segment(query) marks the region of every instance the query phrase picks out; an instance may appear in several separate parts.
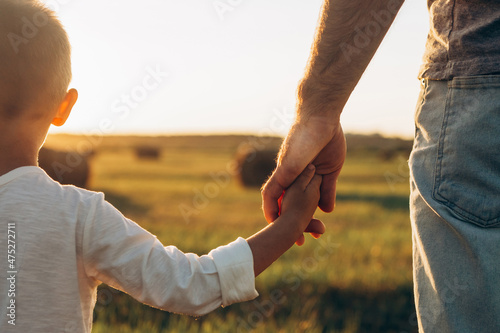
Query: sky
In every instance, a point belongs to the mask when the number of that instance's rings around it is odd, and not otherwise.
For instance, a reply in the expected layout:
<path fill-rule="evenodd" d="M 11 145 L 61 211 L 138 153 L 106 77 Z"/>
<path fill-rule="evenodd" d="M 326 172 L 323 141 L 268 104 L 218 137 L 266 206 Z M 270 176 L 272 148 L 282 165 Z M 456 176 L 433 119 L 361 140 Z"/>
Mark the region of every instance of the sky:
<path fill-rule="evenodd" d="M 45 0 L 46 5 L 55 10 L 70 36 L 73 55 L 73 79 L 71 86 L 79 90 L 79 100 L 66 124 L 60 128 L 51 127 L 51 133 L 64 132 L 84 134 L 145 134 L 149 135 L 235 133 L 285 135 L 293 121 L 297 83 L 303 76 L 323 0 L 171 0 Z M 417 77 L 428 29 L 426 0 L 407 0 L 403 6 L 396 20 L 344 109 L 341 119 L 345 132 L 376 133 L 392 136 L 412 137 L 414 131 L 413 114 L 420 87 Z"/>

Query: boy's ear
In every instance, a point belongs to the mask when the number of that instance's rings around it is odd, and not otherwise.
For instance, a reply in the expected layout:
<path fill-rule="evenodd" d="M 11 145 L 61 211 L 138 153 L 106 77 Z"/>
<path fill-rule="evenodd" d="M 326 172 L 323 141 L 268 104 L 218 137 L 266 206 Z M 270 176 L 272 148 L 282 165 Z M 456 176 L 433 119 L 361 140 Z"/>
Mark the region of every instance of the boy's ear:
<path fill-rule="evenodd" d="M 58 107 L 57 112 L 52 121 L 52 124 L 56 126 L 62 126 L 66 121 L 72 109 L 78 98 L 78 93 L 76 89 L 70 89 L 67 93 L 64 99 Z"/>

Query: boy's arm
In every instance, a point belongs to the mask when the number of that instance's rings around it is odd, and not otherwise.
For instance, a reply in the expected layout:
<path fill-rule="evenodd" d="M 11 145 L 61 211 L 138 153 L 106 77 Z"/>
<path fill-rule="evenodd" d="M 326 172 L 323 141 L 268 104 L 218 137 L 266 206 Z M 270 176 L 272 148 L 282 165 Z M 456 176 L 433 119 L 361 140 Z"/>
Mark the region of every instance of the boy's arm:
<path fill-rule="evenodd" d="M 321 176 L 315 174 L 315 167 L 310 164 L 285 193 L 282 205 L 282 214 L 273 222 L 259 232 L 247 239 L 254 258 L 254 272 L 256 277 L 269 266 L 293 245 L 302 235 L 310 221 L 318 204 L 319 196 L 319 190 L 321 182 Z"/>
<path fill-rule="evenodd" d="M 103 282 L 130 295 L 139 301 L 166 311 L 198 316 L 203 315 L 221 306 L 227 306 L 234 303 L 250 300 L 258 296 L 255 286 L 252 253 L 248 244 L 242 237 L 229 244 L 218 247 L 206 255 L 199 256 L 193 253 L 184 253 L 174 246 L 165 246 L 153 235 L 132 221 L 126 218 L 115 208 L 105 201 L 102 194 L 91 196 L 92 207 L 87 210 L 77 233 L 78 243 L 77 247 L 89 285 Z"/>
<path fill-rule="evenodd" d="M 231 244 L 212 250 L 208 255 L 198 256 L 192 253 L 184 253 L 173 246 L 164 247 L 156 237 L 125 217 L 111 205 L 103 200 L 102 194 L 97 195 L 84 223 L 78 229 L 79 247 L 86 275 L 94 281 L 101 281 L 128 293 L 141 302 L 169 311 L 194 315 L 202 315 L 211 311 L 222 305 L 226 306 L 236 302 L 241 302 L 255 298 L 258 294 L 255 289 L 254 276 L 262 271 L 288 249 L 305 229 L 317 205 L 319 193 L 320 176 L 314 177 L 314 170 L 309 169 L 289 189 L 283 199 L 283 213 L 275 223 L 250 238 L 248 242 L 241 238 Z"/>

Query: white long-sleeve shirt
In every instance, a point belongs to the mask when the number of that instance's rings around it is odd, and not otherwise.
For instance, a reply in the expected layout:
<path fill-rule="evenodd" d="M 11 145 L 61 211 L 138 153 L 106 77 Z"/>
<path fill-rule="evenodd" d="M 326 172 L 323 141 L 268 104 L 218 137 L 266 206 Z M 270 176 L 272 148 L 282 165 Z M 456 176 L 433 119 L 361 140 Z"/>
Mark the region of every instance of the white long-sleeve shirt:
<path fill-rule="evenodd" d="M 167 311 L 195 315 L 205 314 L 220 306 L 253 299 L 256 295 L 252 253 L 246 241 L 240 238 L 228 245 L 220 247 L 203 256 L 182 252 L 173 246 L 164 247 L 155 236 L 125 217 L 110 204 L 105 201 L 102 193 L 93 192 L 70 186 L 62 186 L 48 177 L 43 170 L 37 167 L 20 167 L 0 177 L 0 332 L 91 332 L 93 306 L 96 302 L 97 286 L 102 282 L 128 293 L 139 301 Z"/>

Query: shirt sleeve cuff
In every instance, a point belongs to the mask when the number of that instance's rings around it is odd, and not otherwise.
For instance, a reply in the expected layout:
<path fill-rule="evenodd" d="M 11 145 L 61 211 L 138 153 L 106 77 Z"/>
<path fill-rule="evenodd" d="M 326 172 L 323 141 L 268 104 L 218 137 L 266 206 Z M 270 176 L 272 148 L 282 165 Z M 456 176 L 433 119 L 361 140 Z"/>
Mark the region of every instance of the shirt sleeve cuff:
<path fill-rule="evenodd" d="M 253 256 L 247 241 L 240 237 L 235 241 L 227 245 L 219 247 L 211 251 L 209 254 L 213 259 L 218 272 L 221 287 L 222 297 L 222 306 L 227 306 L 239 302 L 247 301 L 255 298 L 259 295 L 255 288 L 255 279 L 253 265 Z"/>

